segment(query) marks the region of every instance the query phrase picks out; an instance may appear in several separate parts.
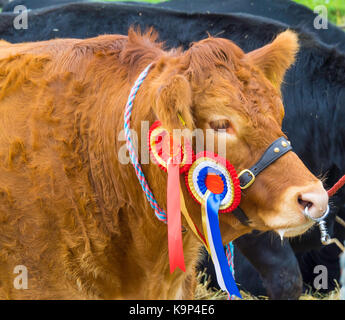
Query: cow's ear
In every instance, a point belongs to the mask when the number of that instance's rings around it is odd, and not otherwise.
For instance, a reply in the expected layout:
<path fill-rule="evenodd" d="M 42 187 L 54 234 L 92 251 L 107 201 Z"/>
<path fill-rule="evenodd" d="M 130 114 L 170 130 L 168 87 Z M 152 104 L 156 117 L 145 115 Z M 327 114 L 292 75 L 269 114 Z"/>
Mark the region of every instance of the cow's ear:
<path fill-rule="evenodd" d="M 271 81 L 274 86 L 279 89 L 283 80 L 285 74 L 288 68 L 293 64 L 295 60 L 295 56 L 299 48 L 298 39 L 297 34 L 290 30 L 288 30 L 279 34 L 272 43 L 260 48 L 246 54 L 246 59 L 247 59 L 262 70 L 267 78 Z"/>
<path fill-rule="evenodd" d="M 157 97 L 154 111 L 157 117 L 165 128 L 171 132 L 175 129 L 179 129 L 188 128 L 192 130 L 194 126 L 191 110 L 192 100 L 192 90 L 189 82 L 183 75 L 175 74 L 167 79 L 166 83 L 160 86 L 157 91 Z"/>

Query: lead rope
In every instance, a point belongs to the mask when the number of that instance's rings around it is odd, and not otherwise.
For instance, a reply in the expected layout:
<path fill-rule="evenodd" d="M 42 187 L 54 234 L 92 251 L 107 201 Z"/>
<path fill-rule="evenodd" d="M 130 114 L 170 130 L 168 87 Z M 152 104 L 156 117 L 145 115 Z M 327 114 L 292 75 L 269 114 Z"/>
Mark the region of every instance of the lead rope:
<path fill-rule="evenodd" d="M 327 232 L 327 228 L 324 232 L 321 228 L 326 228 L 325 223 L 325 221 L 323 225 L 319 225 L 321 236 L 327 237 L 325 239 L 325 243 L 323 243 L 327 245 L 333 243 L 334 243 L 343 251 L 340 257 L 340 264 L 341 276 L 340 283 L 341 287 L 340 294 L 340 298 L 341 300 L 345 300 L 345 250 L 344 246 L 337 238 L 333 238 L 331 239 Z M 329 188 L 328 193 L 329 197 L 333 196 L 337 191 L 345 185 L 345 174 L 344 176 L 340 178 L 336 184 L 330 189 Z M 341 221 L 343 220 L 339 218 Z M 342 222 L 337 221 L 340 223 Z"/>
<path fill-rule="evenodd" d="M 232 242 L 229 242 L 226 246 L 226 254 L 230 270 L 234 279 L 235 280 L 234 262 L 234 246 Z M 228 294 L 228 300 L 234 300 L 236 296 Z"/>
<path fill-rule="evenodd" d="M 345 249 L 344 245 L 336 238 L 330 238 L 326 228 L 326 223 L 325 221 L 321 221 L 320 223 L 319 221 L 319 226 L 321 234 L 321 240 L 322 244 L 327 245 L 334 243 L 335 244 L 342 250 L 344 256 Z M 330 189 L 327 192 L 329 196 L 330 197 L 331 197 L 340 189 L 345 185 L 345 175 L 339 179 L 337 183 Z"/>
<path fill-rule="evenodd" d="M 329 196 L 330 197 L 334 195 L 337 191 L 345 185 L 345 174 L 344 176 L 340 178 L 336 184 L 330 189 L 327 191 Z"/>
<path fill-rule="evenodd" d="M 314 221 L 318 222 L 318 224 L 321 236 L 321 243 L 324 245 L 336 244 L 340 250 L 344 253 L 345 252 L 345 248 L 343 244 L 336 238 L 331 238 L 327 231 L 326 222 L 324 219 L 328 213 L 329 212 L 327 212 L 320 222 L 318 219 Z M 341 177 L 335 185 L 327 191 L 329 197 L 331 197 L 340 189 L 345 185 L 345 176 Z M 307 212 L 308 208 L 306 208 Z M 329 211 L 329 206 L 328 209 Z"/>
<path fill-rule="evenodd" d="M 152 63 L 150 63 L 139 76 L 135 82 L 131 90 L 125 107 L 124 118 L 124 128 L 126 140 L 126 144 L 132 164 L 135 170 L 136 175 L 150 205 L 153 209 L 157 218 L 162 222 L 167 223 L 167 215 L 165 211 L 160 208 L 146 180 L 134 148 L 133 143 L 131 137 L 130 120 L 133 106 L 133 102 L 138 91 L 140 86 L 146 77 L 148 72 L 152 65 Z M 232 249 L 229 249 L 231 254 L 226 254 L 227 258 L 230 269 L 234 277 L 233 251 L 233 246 L 231 242 L 228 246 L 232 247 Z M 229 300 L 234 298 L 229 296 Z"/>

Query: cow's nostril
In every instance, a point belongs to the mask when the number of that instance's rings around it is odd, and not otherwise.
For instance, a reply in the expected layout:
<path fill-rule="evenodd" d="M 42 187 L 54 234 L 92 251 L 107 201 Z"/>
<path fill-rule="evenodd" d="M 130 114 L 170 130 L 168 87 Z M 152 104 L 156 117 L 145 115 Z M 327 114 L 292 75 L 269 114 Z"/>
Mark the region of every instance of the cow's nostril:
<path fill-rule="evenodd" d="M 328 203 L 328 196 L 326 191 L 322 188 L 322 189 L 311 190 L 307 190 L 310 192 L 301 192 L 298 197 L 298 203 L 301 209 L 305 212 L 305 209 L 308 208 L 308 215 L 312 218 L 317 219 L 315 218 L 320 218 L 326 212 Z"/>
<path fill-rule="evenodd" d="M 302 210 L 306 210 L 304 209 L 308 207 L 309 208 L 311 208 L 313 205 L 313 203 L 309 201 L 303 200 L 301 195 L 300 197 L 299 195 L 298 200 L 298 202 L 302 208 Z"/>

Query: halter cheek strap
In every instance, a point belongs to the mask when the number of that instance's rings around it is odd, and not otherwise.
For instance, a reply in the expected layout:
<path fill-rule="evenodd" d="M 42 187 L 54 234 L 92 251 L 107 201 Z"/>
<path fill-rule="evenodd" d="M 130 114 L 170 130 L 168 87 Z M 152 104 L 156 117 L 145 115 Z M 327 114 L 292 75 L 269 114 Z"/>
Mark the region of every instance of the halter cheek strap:
<path fill-rule="evenodd" d="M 292 148 L 290 141 L 283 137 L 280 137 L 271 144 L 266 150 L 258 162 L 249 169 L 242 170 L 238 176 L 240 183 L 240 188 L 243 190 L 249 188 L 253 184 L 255 180 L 257 175 L 282 156 L 293 149 Z M 233 214 L 243 225 L 248 226 L 250 221 L 244 211 L 238 206 L 233 212 Z"/>
<path fill-rule="evenodd" d="M 283 137 L 280 137 L 271 144 L 266 150 L 262 156 L 256 164 L 249 169 L 242 170 L 239 175 L 240 185 L 241 189 L 246 189 L 251 186 L 254 182 L 257 175 L 282 156 L 288 152 L 292 149 L 291 145 L 289 141 Z"/>

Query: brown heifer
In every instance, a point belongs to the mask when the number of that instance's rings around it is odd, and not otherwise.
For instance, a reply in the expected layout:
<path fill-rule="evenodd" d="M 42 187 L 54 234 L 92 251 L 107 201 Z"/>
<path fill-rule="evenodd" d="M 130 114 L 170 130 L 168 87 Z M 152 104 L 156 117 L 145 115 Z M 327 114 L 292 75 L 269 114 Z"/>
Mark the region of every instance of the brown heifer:
<path fill-rule="evenodd" d="M 125 143 L 118 138 L 123 126 L 124 108 L 131 88 L 136 78 L 149 63 L 154 63 L 139 91 L 134 103 L 131 125 L 139 133 L 141 120 L 153 122 L 158 119 L 169 129 L 182 127 L 176 115 L 179 111 L 190 129 L 226 128 L 228 132 L 214 139 L 224 139 L 227 145 L 227 157 L 238 172 L 253 165 L 272 142 L 282 135 L 281 126 L 284 112 L 279 89 L 285 72 L 292 62 L 298 47 L 296 35 L 289 31 L 282 33 L 269 45 L 247 54 L 230 41 L 218 38 L 210 38 L 196 43 L 187 51 L 178 50 L 164 51 L 153 33 L 142 35 L 131 30 L 128 36 L 108 35 L 86 40 L 64 39 L 14 45 L 1 43 L 0 52 L 0 297 L 7 299 L 156 299 L 193 298 L 194 268 L 201 245 L 191 231 L 182 234 L 187 272 L 169 272 L 166 224 L 157 220 L 143 193 L 131 164 L 121 164 L 118 157 Z M 293 152 L 289 152 L 267 168 L 245 192 L 241 206 L 251 220 L 251 228 L 243 226 L 230 214 L 220 214 L 223 241 L 230 241 L 254 228 L 262 230 L 274 230 L 292 235 L 302 233 L 312 225 L 301 213 L 307 204 L 313 216 L 319 216 L 326 209 L 328 198 L 321 184 L 305 167 Z M 145 175 L 160 206 L 166 208 L 166 175 L 154 164 L 143 165 Z M 13 287 L 16 265 L 24 265 L 28 271 L 28 290 L 19 290 Z M 201 230 L 200 208 L 188 195 L 183 186 L 188 210 Z"/>

